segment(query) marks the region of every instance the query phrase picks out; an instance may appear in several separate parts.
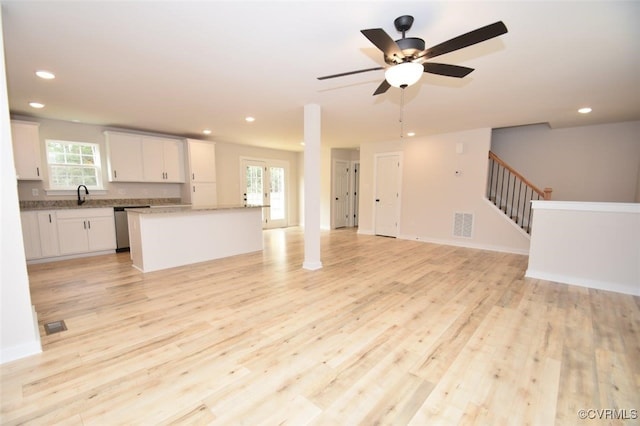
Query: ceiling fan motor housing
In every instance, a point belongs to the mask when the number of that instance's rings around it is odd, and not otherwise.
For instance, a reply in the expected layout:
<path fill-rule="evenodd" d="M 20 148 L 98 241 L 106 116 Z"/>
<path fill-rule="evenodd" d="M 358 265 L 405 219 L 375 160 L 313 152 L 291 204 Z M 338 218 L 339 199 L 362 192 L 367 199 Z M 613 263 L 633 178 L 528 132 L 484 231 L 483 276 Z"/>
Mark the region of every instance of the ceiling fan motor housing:
<path fill-rule="evenodd" d="M 402 52 L 405 57 L 405 60 L 400 60 L 395 56 L 390 57 L 385 55 L 385 62 L 389 64 L 395 64 L 403 62 L 414 59 L 417 55 L 425 50 L 425 43 L 423 39 L 410 37 L 412 38 L 402 38 L 396 41 L 396 43 Z"/>

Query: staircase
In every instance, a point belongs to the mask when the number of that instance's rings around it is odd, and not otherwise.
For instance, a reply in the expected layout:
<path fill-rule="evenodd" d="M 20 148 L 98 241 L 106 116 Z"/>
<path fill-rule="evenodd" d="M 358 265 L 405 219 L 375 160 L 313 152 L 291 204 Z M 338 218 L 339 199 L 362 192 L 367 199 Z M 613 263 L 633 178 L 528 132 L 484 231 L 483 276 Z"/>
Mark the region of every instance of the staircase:
<path fill-rule="evenodd" d="M 508 217 L 517 225 L 528 234 L 530 234 L 531 228 L 531 218 L 532 214 L 531 205 L 532 200 L 551 200 L 552 188 L 539 189 L 492 152 L 489 152 L 489 163 L 487 189 L 487 198 L 501 210 Z"/>

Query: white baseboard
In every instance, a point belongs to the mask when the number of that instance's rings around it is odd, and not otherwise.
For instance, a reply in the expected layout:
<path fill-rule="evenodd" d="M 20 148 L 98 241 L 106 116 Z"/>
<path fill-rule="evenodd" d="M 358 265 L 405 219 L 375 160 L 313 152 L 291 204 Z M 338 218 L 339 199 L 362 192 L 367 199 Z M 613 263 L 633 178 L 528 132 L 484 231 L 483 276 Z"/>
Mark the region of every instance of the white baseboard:
<path fill-rule="evenodd" d="M 33 264 L 46 263 L 50 262 L 68 260 L 72 259 L 88 257 L 97 256 L 116 253 L 116 250 L 104 250 L 102 251 L 90 252 L 86 253 L 82 253 L 52 257 L 43 258 L 27 260 L 26 264 Z"/>
<path fill-rule="evenodd" d="M 529 269 L 526 270 L 525 277 L 579 286 L 583 287 L 615 292 L 637 296 L 640 296 L 640 284 L 626 283 L 620 283 L 606 282 L 585 278 L 551 273 Z"/>
<path fill-rule="evenodd" d="M 35 332 L 36 339 L 33 341 L 6 348 L 2 348 L 0 351 L 0 364 L 2 364 L 37 354 L 42 353 L 42 349 L 39 330 L 38 326 L 37 315 L 35 311 L 35 307 L 32 306 L 33 311 Z"/>
<path fill-rule="evenodd" d="M 309 270 L 314 271 L 312 270 L 317 270 L 322 268 L 322 262 L 318 261 L 314 261 L 312 262 L 308 261 L 304 261 L 303 264 L 303 269 Z"/>
<path fill-rule="evenodd" d="M 397 237 L 400 239 L 424 242 L 436 244 L 453 246 L 476 249 L 508 253 L 524 255 L 529 255 L 529 251 L 522 249 L 516 249 L 509 247 L 496 246 L 479 244 L 468 241 L 443 239 L 425 238 L 415 236 L 401 235 Z"/>

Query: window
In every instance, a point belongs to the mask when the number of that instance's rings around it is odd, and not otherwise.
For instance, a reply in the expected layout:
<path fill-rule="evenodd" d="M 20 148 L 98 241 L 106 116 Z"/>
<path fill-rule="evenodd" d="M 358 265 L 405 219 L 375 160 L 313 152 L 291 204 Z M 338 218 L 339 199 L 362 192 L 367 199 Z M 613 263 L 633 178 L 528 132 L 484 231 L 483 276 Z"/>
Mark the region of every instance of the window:
<path fill-rule="evenodd" d="M 46 140 L 46 145 L 47 159 L 49 174 L 49 184 L 51 189 L 75 189 L 80 185 L 85 185 L 90 189 L 102 189 L 102 175 L 99 145 L 94 143 L 64 141 L 56 140 Z"/>

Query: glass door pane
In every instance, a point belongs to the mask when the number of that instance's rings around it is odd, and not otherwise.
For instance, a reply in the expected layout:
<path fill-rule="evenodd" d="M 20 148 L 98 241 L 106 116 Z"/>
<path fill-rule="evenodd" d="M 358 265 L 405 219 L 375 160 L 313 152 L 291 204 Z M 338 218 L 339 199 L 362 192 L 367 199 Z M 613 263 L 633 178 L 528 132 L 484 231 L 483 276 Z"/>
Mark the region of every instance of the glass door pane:
<path fill-rule="evenodd" d="M 284 220 L 286 216 L 285 213 L 285 172 L 283 167 L 276 167 L 272 166 L 269 168 L 270 182 L 270 198 L 269 202 L 270 206 L 270 221 L 280 220 Z"/>
<path fill-rule="evenodd" d="M 264 168 L 261 166 L 257 165 L 245 164 L 245 181 L 246 185 L 245 190 L 245 200 L 247 205 L 263 205 L 264 196 L 263 198 Z"/>

